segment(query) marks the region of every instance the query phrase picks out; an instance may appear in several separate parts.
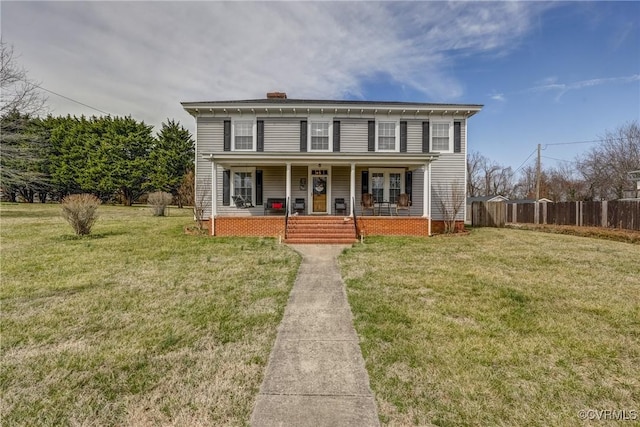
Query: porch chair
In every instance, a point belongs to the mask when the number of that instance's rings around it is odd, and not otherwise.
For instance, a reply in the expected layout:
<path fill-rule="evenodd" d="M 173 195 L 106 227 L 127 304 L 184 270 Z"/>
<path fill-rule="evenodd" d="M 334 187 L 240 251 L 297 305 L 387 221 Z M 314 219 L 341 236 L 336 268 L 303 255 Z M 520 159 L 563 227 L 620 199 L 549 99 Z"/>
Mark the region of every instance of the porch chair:
<path fill-rule="evenodd" d="M 300 214 L 300 213 L 304 214 L 306 209 L 305 204 L 305 199 L 303 198 L 296 198 L 294 201 L 293 207 L 293 211 Z"/>
<path fill-rule="evenodd" d="M 366 210 L 371 210 L 373 216 L 374 214 L 375 216 L 375 208 L 373 196 L 371 193 L 364 193 L 361 197 L 361 213 L 363 216 Z"/>
<path fill-rule="evenodd" d="M 237 209 L 238 208 L 243 209 L 250 208 L 254 207 L 252 203 L 241 195 L 233 195 L 232 198 Z"/>
<path fill-rule="evenodd" d="M 404 193 L 402 193 L 397 197 L 396 206 L 396 215 L 399 215 L 399 211 L 402 210 L 406 210 L 409 216 L 410 216 L 410 208 L 411 204 L 412 204 L 408 194 Z"/>
<path fill-rule="evenodd" d="M 340 211 L 344 213 L 346 216 L 347 208 L 344 198 L 336 198 L 334 204 L 334 208 L 336 215 Z"/>

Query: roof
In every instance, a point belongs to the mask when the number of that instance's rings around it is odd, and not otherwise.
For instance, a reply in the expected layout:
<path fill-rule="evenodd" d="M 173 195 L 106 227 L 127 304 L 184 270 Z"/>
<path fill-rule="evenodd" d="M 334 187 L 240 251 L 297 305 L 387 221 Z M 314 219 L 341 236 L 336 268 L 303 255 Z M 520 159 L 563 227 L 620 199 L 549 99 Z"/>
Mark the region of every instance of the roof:
<path fill-rule="evenodd" d="M 341 114 L 374 113 L 399 112 L 407 114 L 456 114 L 469 117 L 480 111 L 484 105 L 478 104 L 458 104 L 387 101 L 338 100 L 293 99 L 287 98 L 267 98 L 263 99 L 231 100 L 188 102 L 180 102 L 184 109 L 193 114 L 210 112 L 211 113 L 223 112 L 227 114 L 233 112 L 250 111 L 256 107 L 260 107 L 259 114 L 263 111 L 270 112 L 301 112 L 305 109 L 321 110 L 326 109 L 334 109 Z"/>
<path fill-rule="evenodd" d="M 514 199 L 507 202 L 510 204 L 523 204 L 532 203 L 530 204 L 536 203 L 536 199 Z M 553 200 L 547 199 L 549 198 L 541 198 L 537 201 L 543 203 L 554 203 Z"/>
<path fill-rule="evenodd" d="M 489 196 L 480 196 L 468 197 L 467 200 L 468 203 L 479 201 L 477 202 L 493 202 L 506 201 L 510 200 L 506 197 L 501 195 L 491 195 Z"/>

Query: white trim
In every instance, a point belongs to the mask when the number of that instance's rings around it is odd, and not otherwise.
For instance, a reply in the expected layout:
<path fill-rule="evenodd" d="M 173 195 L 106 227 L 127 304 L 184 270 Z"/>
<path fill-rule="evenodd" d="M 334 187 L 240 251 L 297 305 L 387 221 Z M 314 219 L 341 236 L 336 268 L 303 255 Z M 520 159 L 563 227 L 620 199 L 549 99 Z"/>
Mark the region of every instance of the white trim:
<path fill-rule="evenodd" d="M 376 119 L 375 124 L 375 152 L 390 152 L 388 153 L 400 152 L 400 118 L 393 120 L 395 119 L 380 120 Z M 395 143 L 395 149 L 390 150 L 384 149 L 386 150 L 379 149 L 379 125 L 382 123 L 394 123 Z"/>
<path fill-rule="evenodd" d="M 430 121 L 429 132 L 429 139 L 431 151 L 439 153 L 454 153 L 454 143 L 453 139 L 454 135 L 454 122 L 453 118 L 449 119 L 438 119 Z M 433 135 L 436 124 L 449 124 L 448 133 L 449 133 L 448 138 L 448 150 L 438 150 L 434 148 L 433 143 Z"/>
<path fill-rule="evenodd" d="M 256 167 L 230 167 L 230 197 L 234 196 L 235 194 L 234 181 L 235 183 L 234 174 L 237 172 L 251 172 L 251 178 L 252 184 L 251 193 L 252 191 L 251 198 L 251 203 L 255 205 L 256 199 Z M 232 207 L 236 206 L 233 203 L 233 199 L 230 199 L 230 206 Z"/>
<path fill-rule="evenodd" d="M 350 212 L 349 216 L 354 217 L 355 213 L 355 208 L 354 203 L 355 205 L 356 182 L 355 184 L 356 176 L 356 165 L 353 161 L 350 166 L 350 198 L 349 200 Z"/>
<path fill-rule="evenodd" d="M 390 182 L 390 173 L 398 173 L 401 175 L 400 184 L 400 194 L 405 193 L 406 168 L 368 168 L 369 189 L 369 193 L 373 193 L 373 173 L 382 173 L 384 178 L 383 189 L 383 200 L 391 202 L 392 206 L 396 205 L 395 204 L 395 200 L 389 200 Z"/>
<path fill-rule="evenodd" d="M 257 121 L 254 119 L 236 118 L 232 118 L 231 123 L 231 151 L 244 152 L 255 152 L 257 145 Z M 236 123 L 252 123 L 252 149 L 236 149 L 235 144 L 235 136 Z"/>
<path fill-rule="evenodd" d="M 327 116 L 312 115 L 307 118 L 307 152 L 333 152 L 333 124 L 334 118 Z M 312 149 L 312 123 L 328 123 L 328 145 L 327 149 Z"/>
<path fill-rule="evenodd" d="M 331 206 L 330 202 L 331 198 L 331 184 L 332 166 L 330 165 L 318 167 L 314 167 L 313 165 L 309 165 L 307 170 L 308 174 L 307 195 L 309 201 L 308 214 L 315 215 L 325 215 L 331 213 Z M 326 170 L 327 172 L 326 179 L 326 208 L 325 212 L 314 212 L 313 207 L 313 178 L 312 171 L 314 170 Z"/>

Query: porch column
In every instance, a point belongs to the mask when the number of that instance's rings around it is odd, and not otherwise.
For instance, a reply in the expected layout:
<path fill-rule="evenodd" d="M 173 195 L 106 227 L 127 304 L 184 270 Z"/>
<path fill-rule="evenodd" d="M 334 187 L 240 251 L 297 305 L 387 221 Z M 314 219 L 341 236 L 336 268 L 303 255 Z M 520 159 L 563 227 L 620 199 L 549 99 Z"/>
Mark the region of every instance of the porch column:
<path fill-rule="evenodd" d="M 355 214 L 355 175 L 356 171 L 355 164 L 354 162 L 351 163 L 350 176 L 350 197 L 349 201 L 350 211 L 350 215 L 352 218 Z"/>
<path fill-rule="evenodd" d="M 217 165 L 215 161 L 212 161 L 212 166 L 211 189 L 211 219 L 210 223 L 211 229 L 210 234 L 215 236 L 215 217 L 217 214 Z"/>
<path fill-rule="evenodd" d="M 428 235 L 431 236 L 432 222 L 432 211 L 431 188 L 431 163 L 429 162 L 424 165 L 423 194 L 423 199 L 425 202 L 425 206 L 423 206 L 423 217 L 428 217 Z"/>
<path fill-rule="evenodd" d="M 286 166 L 286 199 L 285 199 L 288 204 L 287 209 L 288 207 L 288 212 L 290 215 L 291 211 L 291 163 L 287 161 Z"/>

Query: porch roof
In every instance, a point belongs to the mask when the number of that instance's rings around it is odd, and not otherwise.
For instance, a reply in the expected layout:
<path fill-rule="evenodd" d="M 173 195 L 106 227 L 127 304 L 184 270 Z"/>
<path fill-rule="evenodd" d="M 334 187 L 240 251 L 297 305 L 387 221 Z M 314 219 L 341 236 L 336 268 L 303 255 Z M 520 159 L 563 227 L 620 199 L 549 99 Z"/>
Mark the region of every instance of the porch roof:
<path fill-rule="evenodd" d="M 221 153 L 204 153 L 202 157 L 218 164 L 243 166 L 254 165 L 285 165 L 289 163 L 293 165 L 310 165 L 322 163 L 329 165 L 339 165 L 362 164 L 378 166 L 422 166 L 435 160 L 439 157 L 439 153 L 389 153 L 369 152 L 363 153 L 305 152 L 262 152 L 258 153 L 252 152 L 225 152 Z"/>

